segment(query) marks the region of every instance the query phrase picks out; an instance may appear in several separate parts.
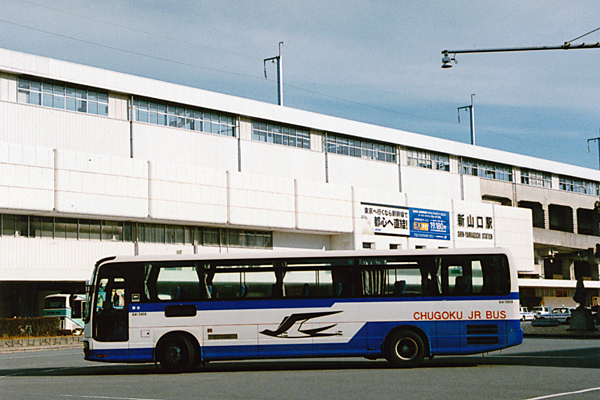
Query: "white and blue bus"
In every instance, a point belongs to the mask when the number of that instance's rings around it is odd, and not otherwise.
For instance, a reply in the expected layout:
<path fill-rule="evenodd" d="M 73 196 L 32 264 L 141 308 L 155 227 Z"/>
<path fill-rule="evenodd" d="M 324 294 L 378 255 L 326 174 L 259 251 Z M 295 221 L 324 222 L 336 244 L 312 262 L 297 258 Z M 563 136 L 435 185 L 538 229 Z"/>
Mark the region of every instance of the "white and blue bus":
<path fill-rule="evenodd" d="M 58 317 L 60 321 L 59 330 L 77 335 L 83 334 L 84 326 L 83 318 L 86 302 L 85 295 L 69 294 L 53 294 L 45 297 L 44 301 L 43 316 L 46 317 Z"/>
<path fill-rule="evenodd" d="M 216 254 L 161 256 L 111 257 L 97 261 L 89 289 L 89 307 L 85 318 L 84 351 L 86 360 L 95 361 L 137 363 L 158 362 L 165 370 L 176 371 L 190 370 L 202 363 L 219 360 L 264 359 L 302 357 L 364 357 L 370 359 L 385 358 L 395 366 L 410 367 L 417 365 L 427 356 L 483 353 L 520 344 L 523 338 L 520 322 L 517 275 L 508 252 L 502 249 L 447 249 L 443 250 L 290 252 L 259 252 L 247 254 Z"/>

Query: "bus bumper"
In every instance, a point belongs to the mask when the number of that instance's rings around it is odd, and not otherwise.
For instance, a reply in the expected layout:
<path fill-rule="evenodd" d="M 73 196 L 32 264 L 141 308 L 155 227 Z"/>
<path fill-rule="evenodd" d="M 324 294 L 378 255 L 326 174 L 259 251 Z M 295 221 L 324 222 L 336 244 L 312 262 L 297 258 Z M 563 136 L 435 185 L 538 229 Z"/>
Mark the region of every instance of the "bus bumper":
<path fill-rule="evenodd" d="M 514 321 L 509 321 L 507 324 L 507 347 L 515 346 L 521 344 L 523 341 L 523 331 L 520 325 L 519 319 Z"/>
<path fill-rule="evenodd" d="M 89 341 L 84 341 L 84 359 L 88 361 L 121 363 L 137 363 L 154 362 L 154 353 L 152 348 L 138 349 L 118 348 L 92 349 Z"/>

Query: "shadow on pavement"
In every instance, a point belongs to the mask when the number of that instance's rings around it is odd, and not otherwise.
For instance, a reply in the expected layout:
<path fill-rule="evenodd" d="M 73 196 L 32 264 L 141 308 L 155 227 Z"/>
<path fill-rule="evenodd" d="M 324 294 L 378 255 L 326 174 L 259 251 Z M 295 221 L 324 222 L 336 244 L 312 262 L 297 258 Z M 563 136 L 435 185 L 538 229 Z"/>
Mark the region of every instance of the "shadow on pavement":
<path fill-rule="evenodd" d="M 600 369 L 600 347 L 563 350 L 514 353 L 508 355 L 493 353 L 485 355 L 437 357 L 431 360 L 427 359 L 417 368 L 455 368 L 476 367 L 482 365 L 503 365 L 574 368 Z M 348 359 L 336 359 L 278 360 L 213 362 L 200 367 L 190 373 L 206 373 L 268 371 L 338 370 L 394 370 L 392 366 L 384 360 Z M 151 364 L 134 365 L 130 364 L 91 364 L 79 367 L 36 368 L 12 369 L 0 369 L 0 377 L 19 376 L 100 376 L 166 374 L 161 368 Z"/>

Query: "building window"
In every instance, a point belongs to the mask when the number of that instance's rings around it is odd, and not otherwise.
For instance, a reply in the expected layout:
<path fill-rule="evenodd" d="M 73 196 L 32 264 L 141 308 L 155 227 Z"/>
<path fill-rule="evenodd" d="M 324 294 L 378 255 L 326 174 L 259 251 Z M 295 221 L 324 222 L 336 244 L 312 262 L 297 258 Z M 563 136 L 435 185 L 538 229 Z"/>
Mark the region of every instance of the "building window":
<path fill-rule="evenodd" d="M 0 237 L 50 238 L 55 239 L 93 240 L 119 242 L 133 242 L 188 245 L 218 246 L 256 248 L 273 248 L 272 231 L 261 231 L 177 225 L 142 223 L 102 220 L 46 217 L 8 214 L 0 214 Z"/>
<path fill-rule="evenodd" d="M 461 173 L 466 175 L 477 176 L 484 178 L 503 181 L 512 182 L 513 180 L 512 167 L 498 164 L 490 163 L 474 160 L 461 160 Z"/>
<path fill-rule="evenodd" d="M 595 182 L 575 179 L 561 176 L 559 179 L 559 190 L 567 191 L 571 192 L 597 196 L 600 195 L 599 184 Z"/>
<path fill-rule="evenodd" d="M 136 99 L 133 100 L 134 118 L 135 121 L 154 124 L 171 127 L 215 134 L 232 137 L 236 137 L 235 126 L 235 118 L 221 114 L 198 109 L 181 106 Z"/>
<path fill-rule="evenodd" d="M 541 228 L 541 229 L 545 228 L 545 212 L 543 208 L 542 209 L 542 204 L 535 202 L 523 201 L 518 202 L 518 207 L 522 208 L 526 208 L 532 210 L 532 222 L 534 228 Z"/>
<path fill-rule="evenodd" d="M 18 83 L 18 91 L 17 102 L 22 103 L 31 104 L 60 109 L 105 116 L 108 116 L 108 94 L 65 85 L 42 81 L 30 80 L 19 78 Z"/>
<path fill-rule="evenodd" d="M 571 207 L 559 205 L 551 204 L 548 206 L 549 220 L 549 229 L 554 230 L 565 232 L 574 233 L 573 212 Z"/>
<path fill-rule="evenodd" d="M 310 149 L 310 135 L 309 131 L 301 129 L 283 126 L 275 124 L 259 122 L 253 121 L 252 140 L 295 147 Z"/>
<path fill-rule="evenodd" d="M 449 156 L 425 151 L 411 150 L 407 150 L 408 160 L 408 165 L 413 166 L 443 171 L 450 171 Z"/>
<path fill-rule="evenodd" d="M 356 139 L 348 137 L 327 134 L 325 137 L 325 144 L 326 152 L 330 153 L 357 157 L 365 159 L 382 161 L 396 163 L 397 158 L 396 153 L 396 147 L 394 146 L 376 142 Z"/>
<path fill-rule="evenodd" d="M 552 188 L 552 182 L 551 175 L 543 172 L 531 170 L 523 169 L 521 171 L 521 183 L 523 184 L 540 187 L 547 188 Z"/>
<path fill-rule="evenodd" d="M 217 246 L 234 247 L 257 248 L 272 248 L 272 232 L 262 231 L 244 230 L 224 228 L 202 228 L 201 244 L 205 246 Z"/>

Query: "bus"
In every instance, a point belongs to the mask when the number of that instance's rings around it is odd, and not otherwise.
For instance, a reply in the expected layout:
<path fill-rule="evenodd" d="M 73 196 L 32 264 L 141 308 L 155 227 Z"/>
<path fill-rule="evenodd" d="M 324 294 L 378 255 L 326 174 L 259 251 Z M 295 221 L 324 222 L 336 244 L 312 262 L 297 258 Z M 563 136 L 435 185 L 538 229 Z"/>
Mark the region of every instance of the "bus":
<path fill-rule="evenodd" d="M 85 311 L 86 299 L 85 295 L 69 294 L 53 294 L 45 297 L 44 302 L 43 317 L 60 317 L 60 325 L 59 330 L 70 333 L 77 335 L 81 335 L 84 330 L 83 316 Z"/>
<path fill-rule="evenodd" d="M 397 367 L 414 367 L 427 357 L 482 353 L 518 345 L 524 340 L 520 322 L 517 276 L 507 249 L 472 249 L 360 251 L 257 252 L 244 254 L 208 254 L 160 256 L 124 256 L 104 258 L 96 263 L 89 289 L 89 306 L 85 315 L 84 358 L 91 361 L 138 363 L 159 363 L 166 371 L 187 371 L 211 361 L 225 360 L 326 357 L 363 357 L 374 360 L 384 358 Z"/>

